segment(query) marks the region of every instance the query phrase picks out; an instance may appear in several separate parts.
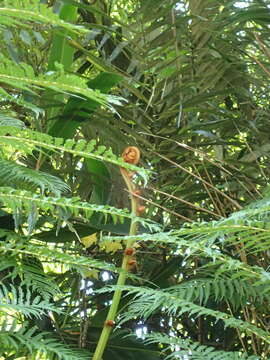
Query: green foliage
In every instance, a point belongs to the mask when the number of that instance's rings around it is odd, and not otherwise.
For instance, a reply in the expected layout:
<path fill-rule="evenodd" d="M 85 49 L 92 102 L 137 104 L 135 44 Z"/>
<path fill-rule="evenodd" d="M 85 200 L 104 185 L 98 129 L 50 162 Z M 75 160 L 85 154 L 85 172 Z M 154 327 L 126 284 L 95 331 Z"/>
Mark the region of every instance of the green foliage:
<path fill-rule="evenodd" d="M 49 311 L 59 312 L 60 310 L 46 300 L 42 300 L 40 296 L 32 297 L 31 289 L 27 288 L 24 292 L 21 286 L 17 289 L 12 285 L 9 286 L 9 288 L 2 284 L 0 284 L 0 303 L 2 312 L 6 312 L 10 311 L 19 312 L 23 315 L 27 317 L 33 316 L 39 318 L 40 318 Z"/>
<path fill-rule="evenodd" d="M 7 126 L 16 127 L 20 129 L 26 128 L 24 122 L 19 120 L 15 118 L 4 114 L 0 114 L 0 126 Z"/>
<path fill-rule="evenodd" d="M 240 7 L 238 1 L 213 0 L 167 1 L 107 1 L 99 2 L 14 0 L 2 0 L 0 8 L 1 55 L 0 60 L 0 300 L 0 356 L 7 359 L 38 358 L 46 360 L 90 358 L 95 349 L 121 269 L 122 251 L 127 241 L 136 240 L 135 265 L 127 275 L 128 281 L 120 302 L 117 326 L 108 343 L 103 359 L 231 359 L 269 359 L 269 294 L 270 288 L 269 255 L 269 100 L 267 96 L 270 64 L 269 39 L 269 9 L 265 1 L 250 0 Z M 119 166 L 132 173 L 138 189 L 146 187 L 139 193 L 141 205 L 147 205 L 143 217 L 133 218 L 127 209 L 129 200 L 119 173 Z M 138 167 L 125 163 L 119 156 L 128 145 L 140 147 L 142 160 Z M 131 219 L 138 222 L 138 234 L 135 238 L 127 235 Z M 86 248 L 80 238 L 93 235 L 96 240 Z M 108 253 L 108 244 L 114 244 L 118 251 Z"/>
<path fill-rule="evenodd" d="M 194 318 L 201 316 L 208 316 L 216 319 L 214 321 L 222 320 L 226 327 L 232 327 L 248 333 L 254 334 L 266 342 L 270 344 L 270 338 L 268 332 L 264 331 L 257 327 L 249 323 L 237 319 L 227 314 L 200 306 L 183 298 L 173 289 L 170 292 L 167 288 L 166 291 L 154 290 L 148 288 L 123 286 L 121 290 L 126 290 L 128 295 L 132 295 L 133 299 L 130 303 L 128 311 L 122 317 L 122 322 L 128 321 L 135 318 L 136 319 L 140 318 L 147 319 L 152 314 L 162 309 L 163 313 L 172 316 L 180 316 L 187 313 Z M 107 291 L 103 289 L 98 292 Z"/>
<path fill-rule="evenodd" d="M 2 278 L 3 284 L 12 283 L 16 279 L 20 278 L 22 286 L 27 287 L 30 291 L 30 289 L 38 294 L 43 298 L 48 298 L 49 300 L 52 296 L 56 296 L 59 292 L 59 289 L 55 282 L 54 282 L 45 274 L 43 269 L 39 262 L 37 262 L 35 257 L 31 253 L 32 259 L 29 255 L 29 251 L 26 250 L 23 260 L 18 256 L 18 251 L 22 247 L 17 248 L 17 252 L 13 247 L 13 252 L 11 251 L 5 258 L 1 260 L 0 265 L 0 271 L 4 274 L 6 270 L 6 275 Z M 1 236 L 6 234 L 6 241 L 9 239 L 11 241 L 15 239 L 20 242 L 20 238 L 14 234 L 8 233 L 1 230 Z M 6 244 L 7 248 L 9 246 Z M 10 249 L 10 242 L 9 247 Z"/>
<path fill-rule="evenodd" d="M 8 184 L 14 187 L 19 187 L 23 184 L 28 188 L 32 190 L 39 187 L 42 193 L 47 192 L 52 193 L 58 196 L 63 192 L 66 192 L 70 190 L 68 186 L 60 179 L 55 176 L 39 171 L 33 170 L 26 167 L 4 159 L 0 159 L 0 185 L 5 186 Z"/>
<path fill-rule="evenodd" d="M 107 96 L 94 91 L 88 88 L 86 83 L 78 76 L 71 74 L 65 74 L 61 66 L 58 64 L 56 71 L 49 72 L 44 75 L 36 76 L 35 75 L 31 66 L 22 63 L 16 64 L 5 57 L 2 54 L 0 58 L 1 63 L 0 68 L 0 81 L 9 86 L 22 90 L 27 91 L 33 95 L 37 95 L 36 90 L 41 88 L 50 89 L 65 94 L 72 94 L 77 97 L 84 96 L 104 105 L 107 105 L 106 99 L 114 103 L 119 104 L 119 99 L 115 97 L 107 97 Z M 23 105 L 29 105 L 23 100 L 17 99 L 9 95 L 7 91 L 2 88 L 1 90 L 1 94 L 11 100 Z"/>
<path fill-rule="evenodd" d="M 97 159 L 95 160 L 105 161 L 110 163 L 136 172 L 143 177 L 143 178 L 146 183 L 148 174 L 147 170 L 141 169 L 131 164 L 126 163 L 120 158 L 114 155 L 111 149 L 107 149 L 104 145 L 97 146 L 97 142 L 94 139 L 88 142 L 82 139 L 78 141 L 70 139 L 65 140 L 61 138 L 56 138 L 46 134 L 42 134 L 38 132 L 27 130 L 19 131 L 15 128 L 2 126 L 0 129 L 0 143 L 5 144 L 9 144 L 18 149 L 23 150 L 28 153 L 32 153 L 35 148 L 37 149 L 42 148 L 59 153 L 60 152 L 68 152 L 74 156 Z"/>
<path fill-rule="evenodd" d="M 88 30 L 81 26 L 77 26 L 59 19 L 58 15 L 54 14 L 45 4 L 40 3 L 33 0 L 26 0 L 22 2 L 19 0 L 4 0 L 1 5 L 0 12 L 0 21 L 3 25 L 10 26 L 22 26 L 22 19 L 25 25 L 31 21 L 39 23 L 44 23 L 45 25 L 61 27 L 75 33 L 84 33 Z"/>
<path fill-rule="evenodd" d="M 201 360 L 239 360 L 237 359 L 255 360 L 259 358 L 256 356 L 249 356 L 246 354 L 234 352 L 216 351 L 213 347 L 209 347 L 201 345 L 197 342 L 191 342 L 190 340 L 166 336 L 167 335 L 156 333 L 151 333 L 146 338 L 146 343 L 159 343 L 166 344 L 168 350 L 174 349 L 171 355 L 167 356 L 166 359 L 171 359 L 182 356 L 192 356 L 192 359 Z M 176 347 L 180 348 L 180 350 L 175 350 Z"/>
<path fill-rule="evenodd" d="M 38 356 L 45 356 L 43 355 L 51 356 L 56 355 L 59 359 L 68 360 L 74 360 L 79 357 L 82 359 L 89 359 L 89 353 L 78 349 L 73 349 L 60 342 L 58 338 L 52 338 L 49 333 L 43 332 L 36 334 L 37 328 L 35 327 L 29 328 L 25 325 L 18 330 L 18 325 L 15 321 L 11 325 L 7 323 L 3 323 L 0 330 L 0 344 L 1 346 L 0 355 L 13 354 L 15 349 L 17 355 L 21 355 L 30 354 Z"/>
<path fill-rule="evenodd" d="M 5 252 L 9 252 L 14 255 L 20 254 L 33 256 L 38 259 L 46 260 L 52 262 L 56 262 L 76 270 L 84 275 L 90 268 L 104 269 L 104 270 L 117 272 L 119 270 L 112 264 L 108 263 L 89 258 L 85 256 L 79 256 L 75 250 L 69 251 L 61 247 L 57 247 L 49 248 L 46 243 L 42 245 L 37 243 L 33 240 L 34 241 L 27 241 L 21 237 L 15 234 L 11 233 L 2 232 L 2 235 L 7 235 L 7 241 L 6 241 L 0 245 L 1 251 Z M 49 294 L 51 292 L 55 293 L 55 284 L 53 289 L 47 290 Z M 25 280 L 27 284 L 31 283 L 31 278 L 33 275 L 31 277 Z M 37 283 L 34 277 L 34 285 L 40 287 L 41 284 Z M 12 266 L 14 263 L 7 262 L 6 267 Z M 23 269 L 25 274 L 25 264 L 22 269 Z M 48 287 L 51 283 L 48 281 Z M 47 282 L 47 279 L 42 280 Z M 33 270 L 31 267 L 31 273 Z"/>
<path fill-rule="evenodd" d="M 55 63 L 63 64 L 65 70 L 69 71 L 72 65 L 75 49 L 70 46 L 67 42 L 66 38 L 73 35 L 72 32 L 67 30 L 67 28 L 63 31 L 60 32 L 57 28 L 54 31 L 51 49 L 50 55 L 48 63 L 48 70 L 55 70 Z M 62 4 L 58 20 L 59 18 L 63 20 L 69 24 L 72 23 L 76 23 L 77 15 L 77 8 L 73 6 Z"/>
<path fill-rule="evenodd" d="M 81 219 L 88 219 L 92 216 L 94 212 L 99 212 L 111 216 L 114 222 L 121 221 L 125 218 L 130 218 L 133 216 L 127 211 L 111 207 L 107 205 L 106 206 L 89 204 L 85 202 L 81 202 L 79 198 L 47 197 L 38 194 L 34 194 L 30 192 L 17 190 L 7 187 L 0 187 L 0 200 L 9 208 L 14 212 L 19 209 L 23 210 L 28 216 L 33 210 L 33 205 L 38 207 L 38 208 L 46 213 L 51 213 L 55 216 L 66 220 L 70 215 L 77 216 L 81 215 Z"/>

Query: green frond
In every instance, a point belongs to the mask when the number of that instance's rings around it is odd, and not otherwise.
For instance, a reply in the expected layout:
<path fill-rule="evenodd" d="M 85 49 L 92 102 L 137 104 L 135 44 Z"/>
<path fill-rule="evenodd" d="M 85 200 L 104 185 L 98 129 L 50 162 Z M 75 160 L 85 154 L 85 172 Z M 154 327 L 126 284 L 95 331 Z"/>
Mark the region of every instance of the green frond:
<path fill-rule="evenodd" d="M 31 215 L 33 211 L 33 206 L 36 206 L 35 211 L 43 211 L 63 220 L 67 220 L 68 217 L 75 216 L 80 216 L 82 219 L 89 220 L 94 213 L 103 213 L 106 219 L 109 215 L 113 219 L 114 223 L 123 222 L 123 218 L 133 218 L 133 215 L 126 210 L 119 209 L 105 205 L 100 205 L 90 204 L 86 202 L 83 202 L 78 198 L 51 197 L 47 197 L 40 194 L 35 194 L 28 191 L 23 191 L 17 190 L 7 187 L 0 187 L 0 200 L 5 207 L 9 208 L 13 212 L 17 214 L 18 210 L 25 212 L 26 215 Z M 141 218 L 137 218 L 139 223 Z"/>
<path fill-rule="evenodd" d="M 244 251 L 248 255 L 266 251 L 270 248 L 270 230 L 268 221 L 270 208 L 270 199 L 267 197 L 259 201 L 254 202 L 243 210 L 233 213 L 226 219 L 215 221 L 187 224 L 180 229 L 162 233 L 137 235 L 136 241 L 142 241 L 175 245 L 176 249 L 185 256 L 186 259 L 195 255 L 209 259 L 208 268 L 212 264 L 215 268 L 215 277 L 229 275 L 236 279 L 241 276 L 247 280 L 256 280 L 257 285 L 263 284 L 268 287 L 263 290 L 269 292 L 269 285 L 270 273 L 262 267 L 251 265 L 240 260 L 240 251 Z M 227 252 L 222 250 L 229 246 L 236 246 L 239 245 L 241 250 L 235 251 L 235 257 L 229 256 Z M 110 241 L 115 240 L 120 240 L 121 237 L 110 237 Z M 126 236 L 121 238 L 121 240 L 127 241 L 130 237 Z M 107 241 L 105 236 L 102 241 Z"/>
<path fill-rule="evenodd" d="M 256 281 L 257 285 L 262 284 L 269 286 L 270 273 L 260 266 L 252 266 L 241 261 L 240 259 L 234 258 L 221 251 L 218 247 L 212 240 L 220 237 L 223 241 L 225 234 L 220 232 L 221 228 L 217 227 L 213 227 L 213 223 L 207 224 L 197 224 L 193 227 L 189 228 L 184 228 L 170 232 L 164 233 L 160 232 L 155 234 L 149 234 L 137 235 L 136 237 L 128 236 L 122 237 L 122 241 L 126 241 L 129 239 L 135 240 L 138 242 L 151 242 L 155 244 L 161 243 L 164 244 L 173 244 L 176 248 L 175 250 L 182 254 L 186 259 L 191 258 L 195 255 L 204 258 L 208 260 L 208 264 L 204 266 L 205 268 L 213 266 L 215 270 L 215 277 L 223 276 L 223 279 L 227 275 L 235 279 L 241 276 L 243 280 L 249 280 Z M 229 232 L 238 231 L 248 228 L 245 226 L 236 226 L 222 226 L 222 230 L 228 230 Z M 104 237 L 102 241 L 119 241 L 121 238 L 117 236 L 115 237 Z"/>
<path fill-rule="evenodd" d="M 38 186 L 43 194 L 46 191 L 50 192 L 59 197 L 61 193 L 66 192 L 70 190 L 68 186 L 59 178 L 50 174 L 37 170 L 30 169 L 22 165 L 9 161 L 0 158 L 0 186 L 5 186 L 8 184 L 9 186 L 22 188 L 33 190 Z"/>
<path fill-rule="evenodd" d="M 82 158 L 92 158 L 98 160 L 107 162 L 117 166 L 122 167 L 135 172 L 143 178 L 146 184 L 149 171 L 125 162 L 119 157 L 113 154 L 111 149 L 108 149 L 104 146 L 97 146 L 96 140 L 92 140 L 88 142 L 82 139 L 78 141 L 71 139 L 65 140 L 61 138 L 55 138 L 49 135 L 29 130 L 17 131 L 19 130 L 11 127 L 2 127 L 0 130 L 0 143 L 5 144 L 9 144 L 18 149 L 24 149 L 28 146 L 30 147 L 25 150 L 29 153 L 33 152 L 33 148 L 41 148 L 56 152 L 66 152 Z"/>
<path fill-rule="evenodd" d="M 180 358 L 185 356 L 190 357 L 195 360 L 259 360 L 259 357 L 255 356 L 249 356 L 242 352 L 217 351 L 214 347 L 201 345 L 201 344 L 197 342 L 193 342 L 188 339 L 177 338 L 173 336 L 169 336 L 165 334 L 157 333 L 153 333 L 146 335 L 145 344 L 151 344 L 156 343 L 163 344 L 167 345 L 167 349 L 173 351 L 170 355 L 169 355 L 164 359 L 173 359 Z M 176 350 L 177 347 L 181 350 Z"/>
<path fill-rule="evenodd" d="M 221 276 L 212 279 L 208 278 L 203 279 L 201 278 L 195 280 L 185 281 L 176 286 L 171 287 L 166 289 L 168 292 L 192 302 L 197 302 L 202 305 L 207 305 L 208 300 L 211 299 L 217 302 L 227 301 L 234 309 L 244 305 L 245 307 L 248 302 L 253 302 L 262 304 L 264 300 L 267 300 L 269 296 L 269 288 L 262 285 L 251 284 L 250 281 L 246 281 L 232 278 L 226 278 Z"/>
<path fill-rule="evenodd" d="M 177 294 L 172 293 L 166 290 L 156 290 L 144 287 L 122 286 L 112 286 L 96 291 L 100 294 L 109 290 L 113 291 L 116 288 L 120 288 L 133 298 L 129 303 L 128 311 L 122 314 L 122 318 L 121 323 L 134 319 L 142 318 L 146 319 L 151 315 L 157 311 L 161 311 L 171 316 L 178 317 L 186 313 L 191 317 L 196 318 L 199 316 L 210 316 L 216 319 L 216 321 L 220 320 L 224 322 L 225 327 L 229 327 L 238 329 L 249 334 L 254 334 L 270 345 L 270 337 L 269 333 L 250 323 L 238 319 L 226 313 L 201 306 L 182 298 Z"/>
<path fill-rule="evenodd" d="M 0 127 L 4 126 L 11 127 L 15 127 L 20 129 L 24 129 L 25 127 L 25 126 L 24 122 L 11 116 L 7 115 L 3 114 L 5 113 L 0 113 Z"/>
<path fill-rule="evenodd" d="M 33 297 L 31 289 L 28 287 L 25 289 L 21 287 L 16 287 L 12 285 L 12 284 L 8 287 L 1 283 L 0 284 L 0 305 L 1 311 L 10 311 L 19 312 L 27 317 L 34 317 L 41 318 L 41 316 L 47 314 L 49 310 L 57 313 L 61 313 L 61 310 L 48 301 L 43 299 L 39 296 Z"/>
<path fill-rule="evenodd" d="M 0 55 L 0 81 L 5 84 L 14 88 L 27 91 L 35 94 L 37 89 L 50 89 L 62 93 L 82 97 L 89 98 L 105 106 L 110 102 L 120 104 L 119 98 L 109 95 L 102 94 L 87 87 L 86 81 L 75 75 L 71 74 L 64 74 L 60 65 L 58 65 L 58 70 L 49 72 L 44 75 L 35 76 L 34 72 L 31 66 L 23 63 L 17 64 L 7 58 L 3 55 Z M 2 87 L 1 90 L 2 95 L 8 97 L 12 102 L 12 97 Z M 14 103 L 17 98 L 13 98 Z"/>
<path fill-rule="evenodd" d="M 0 272 L 8 270 L 7 274 L 2 280 L 3 283 L 11 282 L 12 283 L 15 278 L 19 277 L 21 281 L 19 286 L 25 286 L 34 291 L 35 291 L 44 298 L 49 298 L 58 294 L 59 294 L 59 289 L 57 285 L 45 274 L 41 265 L 37 261 L 33 261 L 33 256 L 32 258 L 27 254 L 24 259 L 16 255 L 16 253 L 12 256 L 7 254 L 7 251 L 5 257 L 0 259 Z M 5 235 L 6 237 L 6 232 L 0 230 L 0 236 Z M 7 241 L 9 241 L 11 235 L 9 235 Z M 14 234 L 12 238 L 14 241 Z"/>
<path fill-rule="evenodd" d="M 91 359 L 92 354 L 85 352 L 84 347 L 93 351 L 103 327 L 97 351 L 103 359 L 134 360 L 139 357 L 146 360 L 166 359 L 187 360 L 265 360 L 270 355 L 269 308 L 270 282 L 270 194 L 262 191 L 269 181 L 269 106 L 266 79 L 270 75 L 269 24 L 270 10 L 263 0 L 246 1 L 190 0 L 105 1 L 51 0 L 2 0 L 0 6 L 0 30 L 2 37 L 0 60 L 0 96 L 2 111 L 0 115 L 0 255 L 0 359 L 48 359 L 59 360 Z M 146 189 L 145 219 L 136 217 L 122 207 L 131 194 L 125 193 L 119 167 L 135 173 L 136 189 L 147 183 L 150 171 L 124 163 L 119 155 L 124 146 L 135 144 L 142 150 L 144 164 L 155 173 L 152 186 Z M 112 329 L 104 321 L 110 303 L 117 313 L 116 328 L 106 345 L 104 340 Z M 110 234 L 128 234 L 129 221 L 138 223 L 138 236 L 116 236 Z M 147 346 L 129 340 L 127 334 L 134 337 L 139 329 Z M 112 286 L 120 273 L 119 284 L 127 276 L 126 286 Z M 108 242 L 115 245 L 116 252 L 106 253 Z M 54 174 L 66 179 L 72 191 Z M 136 242 L 136 256 L 129 245 Z M 36 160 L 42 171 L 34 171 Z M 161 226 L 148 219 L 155 219 Z M 139 233 L 146 227 L 147 233 Z"/>
<path fill-rule="evenodd" d="M 91 268 L 95 268 L 108 271 L 117 272 L 122 271 L 116 267 L 112 264 L 103 261 L 80 255 L 75 251 L 71 251 L 65 250 L 61 247 L 49 247 L 46 243 L 42 245 L 34 239 L 31 241 L 25 238 L 23 241 L 22 237 L 15 233 L 10 233 L 1 230 L 0 235 L 1 236 L 5 235 L 7 237 L 5 242 L 0 242 L 0 252 L 16 255 L 22 254 L 23 255 L 30 255 L 42 260 L 50 262 L 64 264 L 70 268 L 75 269 L 79 272 L 84 275 Z M 8 265 L 13 265 L 9 260 Z M 23 271 L 25 268 L 23 266 Z"/>
<path fill-rule="evenodd" d="M 185 246 L 192 251 L 204 252 L 205 255 L 216 259 L 223 259 L 224 255 L 219 251 L 217 246 L 232 245 L 240 243 L 244 244 L 243 250 L 246 250 L 247 252 L 264 251 L 268 249 L 270 245 L 270 230 L 268 222 L 270 207 L 270 200 L 268 197 L 253 203 L 242 210 L 231 214 L 228 218 L 222 220 L 188 224 L 180 229 L 164 233 L 139 235 L 136 240 L 143 241 L 147 241 L 173 244 L 181 246 Z M 119 240 L 121 237 L 113 237 L 114 240 Z M 130 237 L 125 236 L 122 240 L 126 240 Z"/>
<path fill-rule="evenodd" d="M 66 29 L 73 33 L 78 34 L 84 34 L 89 31 L 86 28 L 66 22 L 60 19 L 58 15 L 53 12 L 51 8 L 42 3 L 38 2 L 34 0 L 26 0 L 22 1 L 18 0 L 4 0 L 1 2 L 0 13 L 0 23 L 7 26 L 26 27 L 30 27 L 30 24 L 26 23 L 34 21 L 48 26 L 55 27 L 55 26 Z"/>
<path fill-rule="evenodd" d="M 89 359 L 90 355 L 87 351 L 70 347 L 64 344 L 58 338 L 53 338 L 51 334 L 45 332 L 37 333 L 37 328 L 35 327 L 29 328 L 25 325 L 21 327 L 15 321 L 11 324 L 7 323 L 3 323 L 0 329 L 0 355 L 5 353 L 8 354 L 9 352 L 13 353 L 15 348 L 17 354 L 25 355 L 26 354 L 36 355 L 36 359 L 45 355 L 49 356 L 56 355 L 58 359 L 71 360 L 83 359 L 84 360 Z"/>

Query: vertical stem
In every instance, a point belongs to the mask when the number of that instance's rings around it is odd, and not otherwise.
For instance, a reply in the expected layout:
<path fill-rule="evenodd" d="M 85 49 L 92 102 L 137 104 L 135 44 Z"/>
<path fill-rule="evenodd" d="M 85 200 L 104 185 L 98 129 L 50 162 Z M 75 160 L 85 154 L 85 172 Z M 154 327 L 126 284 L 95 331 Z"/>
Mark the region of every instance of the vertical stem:
<path fill-rule="evenodd" d="M 118 308 L 120 302 L 121 296 L 122 291 L 120 289 L 116 289 L 116 290 L 113 297 L 111 306 L 106 319 L 104 326 L 97 345 L 96 350 L 92 359 L 93 360 L 101 360 L 102 358 L 103 353 L 107 344 L 112 328 L 112 326 L 110 326 L 106 325 L 106 321 L 110 320 L 114 321 L 117 314 Z M 126 276 L 126 272 L 127 256 L 125 256 L 122 263 L 122 268 L 124 271 L 120 273 L 117 283 L 117 285 L 123 285 L 125 284 Z"/>
<path fill-rule="evenodd" d="M 111 333 L 113 326 L 108 324 L 109 320 L 113 324 L 117 314 L 122 292 L 122 289 L 116 289 L 114 293 L 111 305 L 103 328 L 100 337 L 94 354 L 92 360 L 101 360 L 109 338 L 110 333 Z M 131 221 L 129 235 L 136 235 L 137 229 L 137 221 L 136 219 L 138 202 L 137 198 L 132 194 L 135 190 L 135 186 L 132 182 L 130 174 L 124 169 L 120 168 L 121 173 L 124 179 L 131 197 L 131 214 L 133 215 L 133 219 Z M 124 285 L 126 280 L 128 268 L 128 261 L 130 258 L 130 256 L 125 254 L 124 255 L 121 268 L 123 270 L 120 274 L 116 285 L 120 286 Z M 128 240 L 126 245 L 126 249 L 131 248 L 134 244 L 136 240 Z"/>

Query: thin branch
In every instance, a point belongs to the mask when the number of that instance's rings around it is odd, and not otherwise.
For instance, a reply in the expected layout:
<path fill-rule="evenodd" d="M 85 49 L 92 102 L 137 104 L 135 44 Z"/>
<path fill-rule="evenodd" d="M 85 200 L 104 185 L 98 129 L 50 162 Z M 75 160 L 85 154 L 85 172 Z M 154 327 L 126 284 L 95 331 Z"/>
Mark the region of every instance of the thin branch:
<path fill-rule="evenodd" d="M 199 176 L 196 175 L 190 171 L 186 169 L 177 163 L 162 155 L 154 151 L 153 152 L 154 154 L 165 160 L 170 163 L 179 168 L 185 172 L 191 175 L 211 188 L 215 191 L 220 194 L 227 199 L 232 203 L 233 203 L 235 207 L 239 210 L 243 209 L 242 208 L 242 206 L 235 200 L 231 198 L 226 194 L 216 188 L 211 184 L 203 179 Z"/>
<path fill-rule="evenodd" d="M 146 199 L 146 198 L 142 196 L 137 194 L 132 194 L 136 197 L 142 200 L 155 206 L 160 208 L 165 211 L 188 222 L 194 222 L 191 219 L 184 216 L 169 209 L 165 207 L 164 207 L 157 203 L 152 201 L 153 200 Z"/>
<path fill-rule="evenodd" d="M 167 193 L 152 187 L 147 187 L 151 190 L 164 195 L 170 198 L 172 198 L 185 204 L 190 206 L 196 210 L 203 212 L 209 213 L 210 214 L 216 217 L 221 218 L 222 218 L 222 216 L 216 213 L 204 208 L 201 208 L 201 207 L 191 203 L 188 201 L 183 199 Z"/>

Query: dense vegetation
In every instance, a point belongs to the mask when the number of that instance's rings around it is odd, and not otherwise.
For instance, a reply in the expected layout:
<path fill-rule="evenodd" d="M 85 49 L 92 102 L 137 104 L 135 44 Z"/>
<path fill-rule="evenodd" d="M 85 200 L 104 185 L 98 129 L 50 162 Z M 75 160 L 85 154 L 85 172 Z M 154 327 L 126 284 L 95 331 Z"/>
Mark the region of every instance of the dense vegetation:
<path fill-rule="evenodd" d="M 270 289 L 269 164 L 270 144 L 269 140 L 270 8 L 266 0 L 229 1 L 225 0 L 77 0 L 0 0 L 0 255 L 0 360 L 46 359 L 143 360 L 169 359 L 194 360 L 270 359 Z M 141 162 L 130 161 L 121 154 L 129 145 L 141 151 Z"/>

